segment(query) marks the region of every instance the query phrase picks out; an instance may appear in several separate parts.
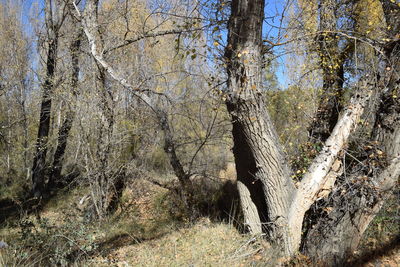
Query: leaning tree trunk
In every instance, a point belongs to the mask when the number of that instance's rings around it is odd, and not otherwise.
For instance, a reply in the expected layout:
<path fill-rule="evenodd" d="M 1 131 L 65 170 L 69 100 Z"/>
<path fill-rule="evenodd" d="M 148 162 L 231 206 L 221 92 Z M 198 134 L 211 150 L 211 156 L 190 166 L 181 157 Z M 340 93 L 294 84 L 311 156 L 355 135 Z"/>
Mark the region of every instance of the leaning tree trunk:
<path fill-rule="evenodd" d="M 384 72 L 378 78 L 377 87 L 380 103 L 376 111 L 375 126 L 372 131 L 370 141 L 377 144 L 373 155 L 382 154 L 386 159 L 386 164 L 376 166 L 375 160 L 369 160 L 362 170 L 352 174 L 336 191 L 332 193 L 327 202 L 327 213 L 323 214 L 319 221 L 306 235 L 303 250 L 317 261 L 324 261 L 332 265 L 342 265 L 358 246 L 363 234 L 371 221 L 376 215 L 389 195 L 400 174 L 400 101 L 397 95 L 400 90 L 400 41 L 396 38 L 399 28 L 400 8 L 389 1 L 382 0 L 386 21 L 389 28 L 388 37 L 392 40 L 386 43 L 383 47 L 386 65 Z M 345 202 L 347 207 L 342 207 Z"/>
<path fill-rule="evenodd" d="M 125 79 L 105 60 L 103 52 L 101 49 L 101 40 L 98 31 L 98 8 L 99 0 L 88 0 L 86 3 L 84 12 L 82 15 L 77 7 L 76 8 L 77 13 L 82 19 L 82 24 L 87 38 L 89 42 L 91 54 L 99 65 L 116 81 L 129 90 L 139 99 L 145 103 L 154 113 L 158 121 L 158 123 L 164 134 L 164 150 L 167 154 L 174 172 L 180 182 L 182 194 L 182 198 L 188 211 L 191 212 L 192 205 L 193 191 L 192 183 L 190 179 L 190 173 L 184 170 L 183 166 L 177 155 L 175 142 L 168 117 L 165 111 L 157 105 L 154 97 L 160 95 L 157 93 L 150 97 L 138 88 L 133 86 Z M 137 42 L 143 38 L 137 38 Z M 146 92 L 152 93 L 147 90 Z"/>
<path fill-rule="evenodd" d="M 234 143 L 233 149 L 238 177 L 238 188 L 246 223 L 251 233 L 255 234 L 263 232 L 267 233 L 271 241 L 279 242 L 287 239 L 286 220 L 292 193 L 294 188 L 279 140 L 266 109 L 262 92 L 262 27 L 264 15 L 264 0 L 249 1 L 241 0 L 233 0 L 231 6 L 231 16 L 229 22 L 228 44 L 225 53 L 227 63 L 228 83 L 228 89 L 226 97 L 226 105 L 231 117 L 233 127 L 232 131 Z"/>

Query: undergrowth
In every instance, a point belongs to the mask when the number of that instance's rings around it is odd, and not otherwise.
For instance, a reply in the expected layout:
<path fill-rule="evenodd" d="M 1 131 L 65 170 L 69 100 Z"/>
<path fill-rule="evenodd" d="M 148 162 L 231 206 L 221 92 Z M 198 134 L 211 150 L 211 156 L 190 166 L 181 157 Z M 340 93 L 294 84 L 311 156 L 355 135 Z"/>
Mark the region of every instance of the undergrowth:
<path fill-rule="evenodd" d="M 230 214 L 225 218 L 216 210 L 227 203 L 220 203 L 227 189 L 222 185 L 208 183 L 204 180 L 195 181 L 198 191 L 197 208 L 199 212 L 197 221 L 190 221 L 187 215 L 181 212 L 182 208 L 177 193 L 141 180 L 134 181 L 124 191 L 118 208 L 114 214 L 101 221 L 90 221 L 86 215 L 90 201 L 82 201 L 88 197 L 88 191 L 81 188 L 59 195 L 36 216 L 32 215 L 5 223 L 0 230 L 0 238 L 9 244 L 8 248 L 0 249 L 0 266 L 312 266 L 307 256 L 298 255 L 290 260 L 276 257 L 280 253 L 270 247 L 262 238 L 240 233 L 235 226 L 239 217 Z M 398 214 L 398 194 L 395 195 L 374 220 L 366 233 L 362 246 L 366 249 L 373 249 L 400 229 L 394 220 Z"/>

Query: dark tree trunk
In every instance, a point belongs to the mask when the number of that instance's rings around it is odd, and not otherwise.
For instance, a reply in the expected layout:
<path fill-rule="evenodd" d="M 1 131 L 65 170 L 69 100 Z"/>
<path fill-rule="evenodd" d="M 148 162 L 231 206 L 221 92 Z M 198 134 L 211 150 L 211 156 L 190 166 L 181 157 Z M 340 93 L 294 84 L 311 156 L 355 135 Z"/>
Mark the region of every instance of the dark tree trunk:
<path fill-rule="evenodd" d="M 46 77 L 45 82 L 43 85 L 43 92 L 40 112 L 39 127 L 37 136 L 36 151 L 34 158 L 32 171 L 33 193 L 36 197 L 42 196 L 46 187 L 45 183 L 46 181 L 46 164 L 47 146 L 50 127 L 50 120 L 52 101 L 51 99 L 54 86 L 54 76 L 56 67 L 57 59 L 58 35 L 57 31 L 48 39 L 47 61 L 46 64 Z"/>
<path fill-rule="evenodd" d="M 72 65 L 71 88 L 74 99 L 73 99 L 69 109 L 61 126 L 58 133 L 58 144 L 54 156 L 51 175 L 49 179 L 49 186 L 48 186 L 50 190 L 59 185 L 57 184 L 64 183 L 61 180 L 62 163 L 65 152 L 70 131 L 72 127 L 73 121 L 75 117 L 77 96 L 78 92 L 79 66 L 79 51 L 81 43 L 81 33 L 80 31 L 75 40 L 72 41 L 70 48 L 71 59 Z"/>
<path fill-rule="evenodd" d="M 109 160 L 112 150 L 113 130 L 115 122 L 114 105 L 114 97 L 110 87 L 108 86 L 106 76 L 106 70 L 102 66 L 98 65 L 98 78 L 100 86 L 101 108 L 104 119 L 103 125 L 100 128 L 100 137 L 101 141 L 98 143 L 99 147 L 98 151 L 99 153 L 98 157 L 99 157 L 101 164 L 101 170 L 105 173 L 109 165 Z"/>
<path fill-rule="evenodd" d="M 106 70 L 101 65 L 97 65 L 98 71 L 97 79 L 99 84 L 100 104 L 102 119 L 100 123 L 97 147 L 97 157 L 100 162 L 95 171 L 96 175 L 95 180 L 100 196 L 98 196 L 98 216 L 101 218 L 109 212 L 113 211 L 119 201 L 118 195 L 116 188 L 124 188 L 124 180 L 117 174 L 113 171 L 110 171 L 113 136 L 113 130 L 115 121 L 114 112 L 114 101 L 112 92 L 107 81 Z M 116 185 L 119 183 L 123 183 L 120 185 Z"/>
<path fill-rule="evenodd" d="M 45 22 L 47 34 L 47 44 L 46 75 L 44 84 L 42 86 L 42 97 L 38 131 L 36 145 L 36 152 L 33 159 L 32 176 L 32 194 L 36 197 L 41 197 L 46 192 L 47 188 L 46 181 L 49 175 L 49 168 L 47 160 L 46 162 L 47 155 L 52 103 L 52 96 L 55 84 L 54 83 L 57 59 L 59 36 L 60 29 L 66 17 L 67 11 L 66 6 L 59 5 L 53 5 L 52 1 L 46 0 L 45 3 Z"/>
<path fill-rule="evenodd" d="M 116 176 L 113 181 L 111 188 L 109 189 L 109 193 L 111 196 L 109 202 L 107 206 L 107 213 L 110 214 L 114 213 L 117 209 L 124 190 L 126 185 L 126 170 L 123 168 Z"/>

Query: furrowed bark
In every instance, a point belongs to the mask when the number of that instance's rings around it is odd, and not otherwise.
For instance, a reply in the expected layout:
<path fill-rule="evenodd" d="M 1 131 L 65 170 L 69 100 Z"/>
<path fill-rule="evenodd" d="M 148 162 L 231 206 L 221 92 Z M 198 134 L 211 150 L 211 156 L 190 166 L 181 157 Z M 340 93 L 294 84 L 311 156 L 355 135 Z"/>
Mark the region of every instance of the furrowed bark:
<path fill-rule="evenodd" d="M 316 262 L 324 263 L 324 266 L 343 266 L 345 262 L 357 248 L 366 229 L 371 221 L 376 215 L 389 195 L 400 174 L 400 160 L 398 158 L 393 160 L 387 168 L 377 177 L 361 184 L 361 177 L 354 177 L 346 181 L 353 186 L 353 188 L 341 187 L 330 198 L 333 203 L 327 208 L 327 214 L 322 214 L 317 224 L 310 230 L 305 238 L 303 251 Z"/>
<path fill-rule="evenodd" d="M 287 214 L 294 186 L 290 178 L 290 174 L 279 140 L 267 111 L 262 94 L 262 41 L 262 23 L 264 16 L 264 1 L 260 0 L 247 1 L 241 0 L 234 0 L 231 4 L 231 15 L 228 26 L 228 43 L 225 53 L 227 63 L 228 83 L 228 89 L 226 97 L 226 105 L 231 117 L 233 128 L 232 132 L 234 143 L 233 151 L 235 158 L 241 202 L 246 222 L 251 233 L 266 232 L 271 241 L 284 244 L 287 239 Z"/>
<path fill-rule="evenodd" d="M 71 85 L 72 93 L 74 98 L 67 113 L 58 133 L 58 142 L 56 150 L 54 156 L 52 167 L 52 171 L 49 182 L 49 189 L 56 187 L 58 183 L 63 182 L 60 181 L 61 177 L 62 165 L 63 159 L 65 152 L 70 131 L 71 130 L 76 111 L 76 104 L 78 92 L 79 69 L 79 52 L 81 41 L 81 33 L 80 31 L 72 42 L 70 48 L 72 67 Z"/>

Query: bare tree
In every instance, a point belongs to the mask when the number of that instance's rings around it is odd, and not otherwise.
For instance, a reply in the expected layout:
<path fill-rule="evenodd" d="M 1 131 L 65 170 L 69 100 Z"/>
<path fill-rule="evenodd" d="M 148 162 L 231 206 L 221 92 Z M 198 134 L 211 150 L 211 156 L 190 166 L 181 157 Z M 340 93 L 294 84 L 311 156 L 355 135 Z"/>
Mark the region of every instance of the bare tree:
<path fill-rule="evenodd" d="M 51 0 L 46 0 L 45 5 L 45 15 L 46 37 L 47 48 L 46 55 L 46 74 L 44 83 L 42 86 L 42 99 L 39 118 L 39 125 L 36 146 L 36 151 L 33 162 L 32 173 L 32 178 L 33 186 L 32 191 L 35 197 L 42 196 L 46 188 L 46 170 L 47 164 L 46 159 L 48 148 L 48 142 L 50 127 L 50 123 L 52 103 L 52 94 L 55 86 L 55 73 L 57 65 L 57 52 L 58 50 L 60 29 L 66 19 L 67 13 L 67 6 L 65 3 L 55 2 Z"/>
<path fill-rule="evenodd" d="M 76 9 L 82 20 L 84 31 L 89 42 L 91 54 L 99 65 L 110 75 L 112 79 L 116 81 L 131 92 L 136 97 L 142 101 L 154 114 L 159 126 L 163 133 L 164 145 L 163 149 L 167 155 L 171 166 L 180 183 L 182 200 L 185 204 L 187 211 L 190 212 L 193 202 L 193 192 L 192 183 L 190 179 L 191 175 L 190 171 L 185 169 L 178 156 L 176 147 L 177 147 L 173 132 L 170 124 L 170 120 L 166 111 L 163 107 L 162 103 L 168 101 L 168 97 L 161 93 L 150 90 L 142 90 L 133 86 L 114 69 L 107 61 L 104 57 L 105 53 L 98 31 L 99 26 L 98 21 L 98 10 L 99 0 L 86 1 L 85 9 L 82 16 L 77 6 Z M 154 33 L 144 33 L 137 38 L 132 39 L 132 41 L 126 41 L 123 46 L 136 42 L 144 38 L 149 37 L 163 36 L 169 34 L 175 34 L 190 31 L 187 29 L 181 29 L 179 32 L 174 30 L 168 31 L 162 31 Z"/>
<path fill-rule="evenodd" d="M 80 68 L 79 63 L 79 57 L 81 42 L 83 32 L 79 27 L 75 31 L 69 48 L 70 52 L 72 66 L 71 81 L 70 85 L 73 97 L 70 106 L 60 127 L 58 133 L 57 147 L 56 148 L 51 169 L 49 185 L 50 188 L 54 188 L 56 184 L 61 182 L 61 173 L 63 165 L 63 161 L 66 149 L 68 139 L 72 127 L 76 112 L 76 104 L 79 93 L 78 85 Z"/>

